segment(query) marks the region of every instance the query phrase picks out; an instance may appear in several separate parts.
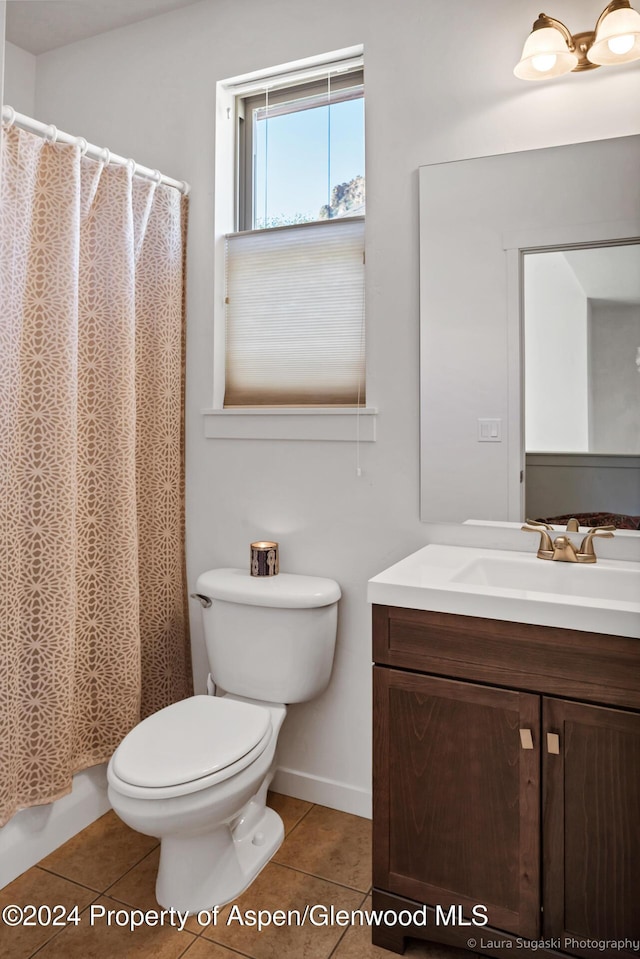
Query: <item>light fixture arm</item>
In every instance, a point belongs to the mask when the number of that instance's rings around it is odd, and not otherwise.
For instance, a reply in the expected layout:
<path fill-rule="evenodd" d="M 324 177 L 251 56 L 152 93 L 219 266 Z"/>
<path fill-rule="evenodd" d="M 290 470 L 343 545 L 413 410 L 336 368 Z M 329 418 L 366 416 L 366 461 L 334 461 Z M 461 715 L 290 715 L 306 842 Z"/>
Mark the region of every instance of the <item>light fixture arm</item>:
<path fill-rule="evenodd" d="M 583 32 L 572 35 L 567 27 L 560 21 L 541 12 L 533 27 L 533 31 L 549 27 L 554 28 L 561 34 L 567 45 L 569 51 L 576 54 L 578 61 L 577 65 L 573 68 L 573 72 L 581 72 L 597 68 L 598 65 L 589 61 L 587 53 L 594 42 L 597 30 Z M 610 4 L 603 12 L 598 22 L 614 9 L 630 6 L 629 0 L 611 0 Z"/>
<path fill-rule="evenodd" d="M 576 45 L 573 37 L 569 30 L 562 22 L 543 13 L 540 13 L 538 19 L 534 22 L 533 31 L 550 27 L 558 29 L 566 41 L 568 47 L 571 52 L 575 52 Z M 613 3 L 627 3 L 627 0 L 612 0 Z"/>

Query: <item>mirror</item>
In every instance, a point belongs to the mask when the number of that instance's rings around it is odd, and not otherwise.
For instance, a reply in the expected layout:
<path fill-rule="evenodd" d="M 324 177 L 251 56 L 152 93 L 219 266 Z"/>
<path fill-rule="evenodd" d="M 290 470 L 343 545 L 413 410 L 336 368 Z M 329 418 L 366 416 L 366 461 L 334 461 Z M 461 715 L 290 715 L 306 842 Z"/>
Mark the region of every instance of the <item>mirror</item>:
<path fill-rule="evenodd" d="M 603 525 L 610 522 L 620 528 L 636 529 L 640 526 L 638 464 L 640 449 L 640 244 L 623 244 L 575 249 L 528 252 L 523 257 L 523 300 L 525 483 L 525 514 L 534 518 L 563 523 L 568 514 L 586 514 L 584 525 Z M 562 357 L 562 368 L 554 377 L 549 375 L 549 360 Z"/>
<path fill-rule="evenodd" d="M 640 338 L 637 336 L 640 228 L 640 136 L 598 141 L 433 165 L 420 168 L 421 516 L 424 522 L 520 521 L 532 512 L 537 517 L 569 513 L 640 513 L 639 376 L 635 361 Z M 631 348 L 631 376 L 627 382 L 615 370 L 620 347 L 610 332 L 623 290 L 630 314 L 623 339 L 639 341 Z M 559 276 L 565 274 L 564 296 L 569 298 L 568 272 L 575 286 L 583 288 L 584 334 L 579 344 L 567 312 L 553 292 Z M 543 418 L 556 429 L 559 421 L 570 423 L 561 437 L 547 439 L 536 424 Z M 612 279 L 608 289 L 595 288 L 596 270 Z M 592 355 L 596 380 L 589 386 L 588 355 Z M 564 339 L 552 340 L 550 329 L 565 329 Z M 562 323 L 553 324 L 551 314 L 562 314 Z M 590 301 L 591 320 L 588 322 L 586 301 Z M 580 439 L 566 440 L 567 431 Z"/>

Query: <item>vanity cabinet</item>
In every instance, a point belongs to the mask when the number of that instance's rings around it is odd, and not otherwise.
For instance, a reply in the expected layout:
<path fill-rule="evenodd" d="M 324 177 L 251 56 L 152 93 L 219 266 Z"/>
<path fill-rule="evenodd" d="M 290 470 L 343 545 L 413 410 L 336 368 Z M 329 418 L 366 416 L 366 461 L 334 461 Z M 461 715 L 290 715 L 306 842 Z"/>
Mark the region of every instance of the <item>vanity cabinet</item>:
<path fill-rule="evenodd" d="M 496 957 L 518 947 L 518 939 L 534 940 L 538 956 L 639 956 L 640 927 L 640 642 L 635 639 L 387 606 L 374 606 L 374 909 L 388 910 L 388 916 L 425 907 L 415 924 L 388 923 L 373 929 L 373 943 L 401 953 L 408 935 L 456 945 Z M 626 940 L 630 945 L 607 952 L 592 940 Z"/>

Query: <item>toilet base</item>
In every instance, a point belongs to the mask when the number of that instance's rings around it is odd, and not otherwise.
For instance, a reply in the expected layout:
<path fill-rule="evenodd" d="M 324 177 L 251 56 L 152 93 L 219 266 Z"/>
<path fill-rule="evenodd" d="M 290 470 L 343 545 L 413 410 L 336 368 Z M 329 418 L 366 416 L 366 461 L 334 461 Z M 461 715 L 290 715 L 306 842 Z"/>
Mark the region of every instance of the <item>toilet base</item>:
<path fill-rule="evenodd" d="M 209 834 L 200 834 L 188 837 L 167 836 L 161 841 L 160 862 L 156 885 L 156 899 L 162 907 L 192 914 L 224 905 L 237 898 L 251 883 L 275 853 L 284 839 L 284 828 L 280 816 L 268 807 L 263 807 L 263 814 L 249 831 L 244 827 L 234 831 L 228 824 L 222 825 Z"/>

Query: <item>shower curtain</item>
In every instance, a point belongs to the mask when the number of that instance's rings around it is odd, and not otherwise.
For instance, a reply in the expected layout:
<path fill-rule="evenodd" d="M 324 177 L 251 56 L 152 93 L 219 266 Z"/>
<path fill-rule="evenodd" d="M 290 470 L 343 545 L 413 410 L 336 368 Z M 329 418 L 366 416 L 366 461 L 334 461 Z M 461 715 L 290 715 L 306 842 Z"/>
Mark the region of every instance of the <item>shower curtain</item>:
<path fill-rule="evenodd" d="M 133 176 L 133 166 L 106 165 L 81 155 L 80 147 L 50 142 L 13 127 L 3 130 L 0 189 L 0 826 L 20 807 L 53 801 L 70 791 L 72 773 L 108 759 L 122 737 L 144 716 L 192 693 L 184 567 L 184 260 L 187 202 L 177 189 Z"/>

